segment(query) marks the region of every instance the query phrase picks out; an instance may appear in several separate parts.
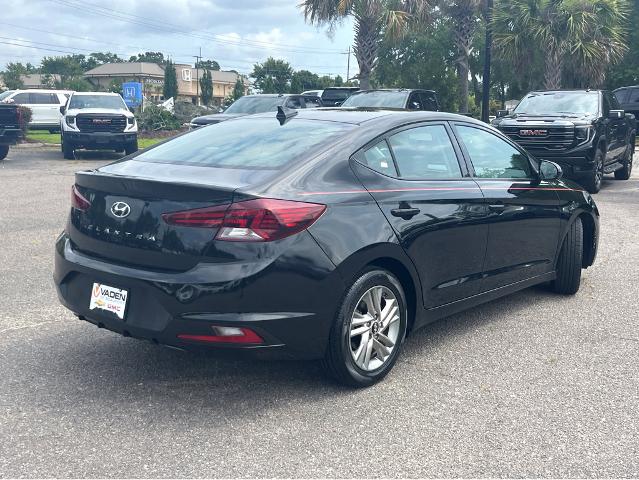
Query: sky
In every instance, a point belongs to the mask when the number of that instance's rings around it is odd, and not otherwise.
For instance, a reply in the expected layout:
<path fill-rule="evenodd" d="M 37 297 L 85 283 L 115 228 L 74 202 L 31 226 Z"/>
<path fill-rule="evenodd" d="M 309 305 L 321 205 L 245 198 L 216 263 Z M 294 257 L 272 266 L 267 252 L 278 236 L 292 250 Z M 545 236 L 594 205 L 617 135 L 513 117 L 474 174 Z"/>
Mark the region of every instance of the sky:
<path fill-rule="evenodd" d="M 287 60 L 295 70 L 306 69 L 318 74 L 339 75 L 345 78 L 347 70 L 347 50 L 353 39 L 352 23 L 346 20 L 329 35 L 326 27 L 317 27 L 305 23 L 303 14 L 298 5 L 301 0 L 107 0 L 0 0 L 2 14 L 0 18 L 0 71 L 9 62 L 31 63 L 37 65 L 44 56 L 55 56 L 75 53 L 88 54 L 95 51 L 111 51 L 125 58 L 143 51 L 161 51 L 178 63 L 193 63 L 201 47 L 203 58 L 217 60 L 225 71 L 232 69 L 245 74 L 250 73 L 254 63 L 263 61 L 270 56 Z M 351 77 L 356 73 L 356 60 L 351 53 Z"/>

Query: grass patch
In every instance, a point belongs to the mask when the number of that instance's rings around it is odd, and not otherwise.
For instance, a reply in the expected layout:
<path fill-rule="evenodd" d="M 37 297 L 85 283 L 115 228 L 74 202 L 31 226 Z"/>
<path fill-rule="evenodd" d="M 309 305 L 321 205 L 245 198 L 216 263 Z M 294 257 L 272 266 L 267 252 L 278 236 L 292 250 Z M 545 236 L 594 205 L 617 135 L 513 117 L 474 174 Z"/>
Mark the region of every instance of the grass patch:
<path fill-rule="evenodd" d="M 27 131 L 27 141 L 34 143 L 53 144 L 61 144 L 61 138 L 59 133 L 52 134 L 45 131 Z M 163 138 L 138 138 L 138 145 L 140 149 L 148 148 L 166 139 Z"/>
<path fill-rule="evenodd" d="M 27 131 L 27 140 L 31 142 L 50 144 L 61 144 L 60 134 L 56 133 L 52 134 L 47 131 Z"/>

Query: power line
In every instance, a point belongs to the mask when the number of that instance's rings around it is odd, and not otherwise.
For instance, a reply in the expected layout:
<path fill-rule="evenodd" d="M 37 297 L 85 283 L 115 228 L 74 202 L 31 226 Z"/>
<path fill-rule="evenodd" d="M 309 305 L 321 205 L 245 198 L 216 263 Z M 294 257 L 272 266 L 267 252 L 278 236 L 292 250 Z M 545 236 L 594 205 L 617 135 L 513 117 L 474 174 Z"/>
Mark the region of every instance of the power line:
<path fill-rule="evenodd" d="M 77 10 L 81 10 L 124 22 L 142 26 L 164 32 L 170 31 L 172 33 L 188 37 L 201 39 L 223 44 L 246 48 L 276 49 L 282 51 L 287 51 L 291 53 L 308 53 L 332 55 L 333 54 L 344 54 L 344 52 L 337 50 L 316 49 L 307 47 L 298 47 L 246 39 L 236 40 L 230 40 L 222 35 L 200 34 L 185 32 L 185 27 L 165 22 L 160 22 L 148 19 L 148 18 L 125 13 L 92 4 L 83 3 L 76 0 L 50 0 L 57 3 Z M 162 27 L 159 23 L 167 25 L 167 27 Z M 137 20 L 138 17 L 143 20 Z"/>

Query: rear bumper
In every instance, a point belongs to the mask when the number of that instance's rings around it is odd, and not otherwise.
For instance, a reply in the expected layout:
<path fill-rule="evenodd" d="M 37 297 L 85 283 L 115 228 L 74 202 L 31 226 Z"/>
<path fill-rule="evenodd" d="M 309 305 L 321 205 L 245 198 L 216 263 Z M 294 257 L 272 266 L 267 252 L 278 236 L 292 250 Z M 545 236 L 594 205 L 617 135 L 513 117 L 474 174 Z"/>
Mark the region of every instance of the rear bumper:
<path fill-rule="evenodd" d="M 344 288 L 341 278 L 330 261 L 308 234 L 294 247 L 287 250 L 291 260 L 303 250 L 316 249 L 314 264 L 292 272 L 288 257 L 271 262 L 258 272 L 227 282 L 217 282 L 215 269 L 224 269 L 218 264 L 207 264 L 185 272 L 158 272 L 114 264 L 78 252 L 64 233 L 56 242 L 54 280 L 60 302 L 80 318 L 117 333 L 173 347 L 189 350 L 211 349 L 227 353 L 241 353 L 273 358 L 317 359 L 323 356 L 334 316 Z M 129 297 L 124 320 L 107 311 L 88 308 L 93 282 L 128 290 Z M 180 339 L 177 335 L 214 335 L 212 325 L 249 328 L 263 338 L 263 344 L 244 344 L 212 343 Z"/>
<path fill-rule="evenodd" d="M 74 147 L 94 148 L 98 149 L 105 148 L 122 147 L 126 145 L 137 141 L 137 132 L 125 133 L 93 132 L 79 132 L 65 131 L 63 134 L 66 141 L 74 145 Z"/>

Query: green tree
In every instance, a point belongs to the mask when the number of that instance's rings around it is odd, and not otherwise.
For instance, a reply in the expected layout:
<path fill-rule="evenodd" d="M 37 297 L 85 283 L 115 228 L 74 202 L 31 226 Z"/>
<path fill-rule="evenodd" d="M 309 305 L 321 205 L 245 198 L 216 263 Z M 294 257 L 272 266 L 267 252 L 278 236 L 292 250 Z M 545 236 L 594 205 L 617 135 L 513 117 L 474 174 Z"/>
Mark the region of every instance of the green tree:
<path fill-rule="evenodd" d="M 634 85 L 639 84 L 639 56 L 637 52 L 639 52 L 639 28 L 636 27 L 639 25 L 639 0 L 634 0 L 629 18 L 625 26 L 630 29 L 627 43 L 629 48 L 622 60 L 610 68 L 607 78 L 607 88 L 614 89 L 623 86 Z"/>
<path fill-rule="evenodd" d="M 362 89 L 370 89 L 370 74 L 374 71 L 379 59 L 379 45 L 384 37 L 396 40 L 400 39 L 412 28 L 423 26 L 426 19 L 430 17 L 433 6 L 431 0 L 305 0 L 299 5 L 303 8 L 306 21 L 316 25 L 329 25 L 329 31 L 346 18 L 351 16 L 354 22 L 355 36 L 353 50 L 359 66 L 359 73 L 357 77 L 360 81 Z"/>
<path fill-rule="evenodd" d="M 177 98 L 178 91 L 177 78 L 176 71 L 173 62 L 169 60 L 166 64 L 165 68 L 164 77 L 164 83 L 163 94 L 165 99 L 173 98 Z"/>
<path fill-rule="evenodd" d="M 380 60 L 373 79 L 376 84 L 382 87 L 422 88 L 436 90 L 442 109 L 446 111 L 459 111 L 458 83 L 456 79 L 456 50 L 454 45 L 451 41 L 453 26 L 449 18 L 444 17 L 437 20 L 429 31 L 411 32 L 399 42 L 384 40 L 380 46 Z"/>
<path fill-rule="evenodd" d="M 97 66 L 110 63 L 120 63 L 124 62 L 124 59 L 120 58 L 117 54 L 109 52 L 94 52 L 96 53 L 91 53 L 90 58 L 95 62 Z"/>
<path fill-rule="evenodd" d="M 27 74 L 27 70 L 25 66 L 21 63 L 15 63 L 11 62 L 6 65 L 5 70 L 3 74 L 3 80 L 7 88 L 11 90 L 19 89 L 24 87 L 24 83 L 21 79 L 21 75 Z"/>
<path fill-rule="evenodd" d="M 321 88 L 320 80 L 318 75 L 311 72 L 307 70 L 300 70 L 293 73 L 291 82 L 290 93 L 301 93 L 302 91 L 309 90 L 317 89 Z"/>
<path fill-rule="evenodd" d="M 545 52 L 544 71 L 544 88 L 555 89 L 565 86 L 584 86 L 573 84 L 577 82 L 587 86 L 598 87 L 604 83 L 607 68 L 621 59 L 627 50 L 625 24 L 627 13 L 627 4 L 625 0 L 496 0 L 493 18 L 493 26 L 496 50 L 505 58 L 512 62 L 516 69 L 525 68 L 528 52 L 536 49 Z"/>
<path fill-rule="evenodd" d="M 205 70 L 202 75 L 200 79 L 200 86 L 201 98 L 204 105 L 209 105 L 213 97 L 213 87 L 212 76 L 209 70 Z"/>
<path fill-rule="evenodd" d="M 162 52 L 147 52 L 141 53 L 130 57 L 128 62 L 142 62 L 155 63 L 161 65 L 168 64 L 168 61 L 166 61 Z"/>
<path fill-rule="evenodd" d="M 195 68 L 210 70 L 218 71 L 220 70 L 220 66 L 218 62 L 214 60 L 201 60 L 201 61 L 195 63 Z"/>
<path fill-rule="evenodd" d="M 243 96 L 244 96 L 245 90 L 245 86 L 243 81 L 242 78 L 238 78 L 234 86 L 232 94 L 232 97 L 234 101 L 238 99 Z"/>
<path fill-rule="evenodd" d="M 263 93 L 288 93 L 293 74 L 293 70 L 288 62 L 280 59 L 276 59 L 269 57 L 263 64 L 254 64 L 253 72 L 249 75 L 255 79 L 254 85 Z"/>

